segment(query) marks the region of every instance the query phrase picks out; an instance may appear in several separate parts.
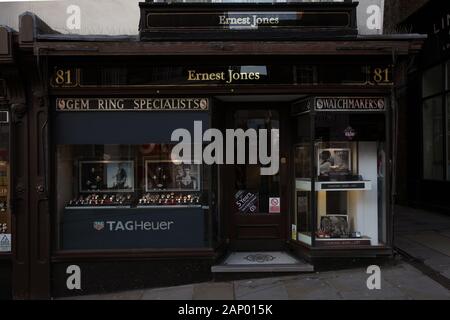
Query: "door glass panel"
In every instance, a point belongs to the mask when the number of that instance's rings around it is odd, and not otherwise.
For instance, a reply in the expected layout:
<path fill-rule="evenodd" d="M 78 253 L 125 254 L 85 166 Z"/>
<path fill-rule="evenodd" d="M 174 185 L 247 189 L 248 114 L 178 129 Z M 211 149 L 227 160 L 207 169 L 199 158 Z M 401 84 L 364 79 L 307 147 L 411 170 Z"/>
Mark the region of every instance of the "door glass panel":
<path fill-rule="evenodd" d="M 245 164 L 239 164 L 235 165 L 235 187 L 234 194 L 235 208 L 237 213 L 246 215 L 250 214 L 264 214 L 277 213 L 276 206 L 270 206 L 271 200 L 276 202 L 280 197 L 280 193 L 279 174 L 275 175 L 261 175 L 261 169 L 263 166 L 259 164 L 249 164 L 249 159 L 258 154 L 258 146 L 249 142 L 250 138 L 246 138 Z M 257 132 L 256 136 L 259 142 L 260 137 L 259 130 L 266 129 L 268 133 L 267 146 L 268 144 L 268 154 L 271 155 L 270 145 L 271 137 L 270 133 L 271 129 L 279 129 L 279 117 L 278 112 L 270 110 L 240 110 L 235 113 L 234 124 L 235 122 L 235 129 L 241 129 L 245 131 L 253 129 Z M 235 142 L 235 155 L 238 155 L 238 144 Z"/>

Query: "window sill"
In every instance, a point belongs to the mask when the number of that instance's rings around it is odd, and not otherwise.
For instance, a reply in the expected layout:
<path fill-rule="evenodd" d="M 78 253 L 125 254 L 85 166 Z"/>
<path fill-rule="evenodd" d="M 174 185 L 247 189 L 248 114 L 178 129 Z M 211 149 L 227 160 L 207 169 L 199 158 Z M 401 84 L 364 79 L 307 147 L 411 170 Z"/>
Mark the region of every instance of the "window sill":
<path fill-rule="evenodd" d="M 129 250 L 100 250 L 78 251 L 58 251 L 54 252 L 51 258 L 52 262 L 63 262 L 76 260 L 89 261 L 100 261 L 110 260 L 119 261 L 140 260 L 167 259 L 190 258 L 215 258 L 216 254 L 213 248 L 193 248 L 191 249 L 147 249 L 139 250 L 141 249 Z"/>

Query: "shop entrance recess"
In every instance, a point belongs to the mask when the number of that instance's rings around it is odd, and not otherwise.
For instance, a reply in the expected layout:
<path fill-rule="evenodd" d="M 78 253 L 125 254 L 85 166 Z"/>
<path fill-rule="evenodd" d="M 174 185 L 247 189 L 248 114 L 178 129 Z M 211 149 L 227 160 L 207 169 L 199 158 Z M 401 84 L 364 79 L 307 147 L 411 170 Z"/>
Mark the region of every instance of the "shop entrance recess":
<path fill-rule="evenodd" d="M 247 133 L 252 128 L 257 134 L 257 146 L 251 145 L 248 134 L 246 138 L 245 164 L 226 165 L 224 169 L 224 192 L 226 201 L 223 206 L 223 212 L 227 219 L 230 249 L 236 251 L 254 251 L 283 250 L 286 239 L 286 229 L 288 213 L 286 157 L 285 151 L 286 147 L 283 141 L 285 133 L 283 129 L 284 118 L 283 103 L 251 102 L 234 102 L 225 104 L 227 129 L 242 130 Z M 265 143 L 267 147 L 267 155 L 270 155 L 270 164 L 263 165 L 259 154 L 260 146 Z M 277 168 L 276 173 L 272 175 L 263 175 L 261 169 L 268 168 Z M 257 153 L 258 164 L 251 163 L 252 152 Z M 279 142 L 279 152 L 271 145 L 276 138 Z M 234 148 L 236 157 L 238 146 L 236 142 Z M 262 130 L 267 131 L 267 139 L 265 136 Z"/>

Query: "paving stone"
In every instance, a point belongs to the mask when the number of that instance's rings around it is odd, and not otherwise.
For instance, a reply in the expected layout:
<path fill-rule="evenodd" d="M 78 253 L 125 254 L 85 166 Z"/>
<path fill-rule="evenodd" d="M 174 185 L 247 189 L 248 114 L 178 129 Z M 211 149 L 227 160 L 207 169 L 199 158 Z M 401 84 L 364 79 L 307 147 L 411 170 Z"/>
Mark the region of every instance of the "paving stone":
<path fill-rule="evenodd" d="M 193 296 L 193 285 L 186 286 L 174 287 L 166 288 L 152 289 L 144 291 L 142 298 L 142 300 L 192 300 Z"/>
<path fill-rule="evenodd" d="M 77 296 L 75 297 L 63 298 L 63 300 L 139 300 L 141 299 L 144 292 L 144 290 L 134 290 L 132 291 L 128 291 L 116 293 L 101 294 L 95 295 Z"/>
<path fill-rule="evenodd" d="M 425 246 L 407 239 L 403 238 L 402 239 L 398 239 L 395 244 L 399 249 L 404 251 L 409 255 L 415 258 L 420 260 L 424 260 L 431 259 L 437 256 L 441 256 L 442 254 L 431 249 Z"/>
<path fill-rule="evenodd" d="M 450 268 L 447 269 L 440 273 L 442 274 L 442 275 L 448 279 L 450 279 Z"/>
<path fill-rule="evenodd" d="M 285 282 L 285 287 L 287 291 L 289 300 L 338 300 L 343 299 L 334 288 L 330 287 L 327 283 L 322 280 L 315 278 L 306 278 L 299 280 L 295 281 L 291 281 Z"/>
<path fill-rule="evenodd" d="M 238 281 L 234 283 L 234 292 L 236 300 L 288 300 L 288 294 L 286 289 L 282 280 L 278 278 L 270 278 L 268 279 L 262 279 L 242 281 Z"/>
<path fill-rule="evenodd" d="M 419 233 L 413 236 L 408 236 L 407 238 L 424 246 L 445 255 L 450 256 L 450 238 L 441 235 L 436 232 L 422 232 L 424 233 Z"/>
<path fill-rule="evenodd" d="M 435 270 L 441 273 L 450 268 L 450 257 L 449 257 L 443 256 L 445 257 L 434 257 L 430 259 L 425 260 L 424 263 L 426 265 L 434 270 Z"/>
<path fill-rule="evenodd" d="M 194 285 L 193 294 L 193 300 L 234 300 L 234 292 L 233 283 L 206 283 Z"/>
<path fill-rule="evenodd" d="M 416 277 L 393 277 L 386 280 L 398 289 L 410 299 L 419 300 L 450 300 L 450 291 L 445 288 L 438 283 L 431 279 L 423 275 L 419 275 Z"/>
<path fill-rule="evenodd" d="M 438 233 L 442 235 L 450 238 L 450 229 L 447 229 L 439 231 L 440 232 Z"/>
<path fill-rule="evenodd" d="M 340 293 L 344 292 L 357 291 L 368 291 L 367 284 L 367 280 L 369 276 L 368 274 L 354 273 L 356 274 L 342 274 L 338 276 L 332 278 L 328 278 L 324 280 L 328 284 L 332 287 L 336 289 Z"/>
<path fill-rule="evenodd" d="M 344 291 L 339 290 L 339 294 L 343 299 L 348 300 L 404 300 L 409 299 L 407 295 L 399 289 L 389 283 L 389 282 L 382 280 L 381 283 L 381 290 L 369 290 L 365 283 L 364 288 L 357 290 L 342 290 Z"/>

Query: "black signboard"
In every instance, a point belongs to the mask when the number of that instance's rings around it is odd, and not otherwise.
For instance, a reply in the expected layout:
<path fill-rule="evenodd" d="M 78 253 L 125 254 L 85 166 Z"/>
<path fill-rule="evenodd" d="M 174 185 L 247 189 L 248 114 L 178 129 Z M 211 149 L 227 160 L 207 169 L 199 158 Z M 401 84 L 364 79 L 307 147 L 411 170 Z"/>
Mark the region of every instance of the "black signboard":
<path fill-rule="evenodd" d="M 312 100 L 309 98 L 294 102 L 296 103 L 292 104 L 291 111 L 293 115 L 299 115 L 311 111 Z"/>
<path fill-rule="evenodd" d="M 167 63 L 159 65 L 146 63 L 140 64 L 130 64 L 122 68 L 115 68 L 110 64 L 101 65 L 55 66 L 50 69 L 50 76 L 49 83 L 52 88 L 84 88 L 130 86 L 135 87 L 139 86 L 146 87 L 153 86 L 157 87 L 180 86 L 192 87 L 207 86 L 219 86 L 223 87 L 247 85 L 284 85 L 307 86 L 332 85 L 377 86 L 392 86 L 392 68 L 388 63 L 378 61 L 374 64 L 358 63 L 352 64 L 345 62 L 302 64 L 295 65 L 284 61 L 280 61 L 276 64 L 244 63 L 246 64 L 225 63 L 214 65 L 204 63 L 184 65 L 179 64 L 169 65 Z"/>
<path fill-rule="evenodd" d="M 149 1 L 140 4 L 141 11 L 140 32 L 141 40 L 165 40 L 174 38 L 180 40 L 203 39 L 251 39 L 268 38 L 272 36 L 278 38 L 297 38 L 306 37 L 308 33 L 317 35 L 321 33 L 325 36 L 340 34 L 345 35 L 357 35 L 356 18 L 356 3 L 347 2 L 335 3 L 276 3 L 272 4 L 262 3 L 255 4 L 247 3 L 154 3 Z"/>
<path fill-rule="evenodd" d="M 351 22 L 350 15 L 346 12 L 316 12 L 294 11 L 276 12 L 278 11 L 233 11 L 200 12 L 191 12 L 187 13 L 175 12 L 149 12 L 146 16 L 146 27 L 150 29 L 166 28 L 173 29 L 180 28 L 184 29 L 235 30 L 257 30 L 263 28 L 300 28 L 325 27 L 348 28 Z"/>
<path fill-rule="evenodd" d="M 364 189 L 365 187 L 365 183 L 334 183 L 332 184 L 322 184 L 321 189 L 324 190 L 339 190 L 358 189 Z"/>
<path fill-rule="evenodd" d="M 129 209 L 65 209 L 62 225 L 62 241 L 63 249 L 70 250 L 101 249 L 140 249 L 163 248 L 200 248 L 205 246 L 204 239 L 204 216 L 202 208 L 183 208 L 170 207 L 164 208 L 141 209 L 137 208 Z"/>

